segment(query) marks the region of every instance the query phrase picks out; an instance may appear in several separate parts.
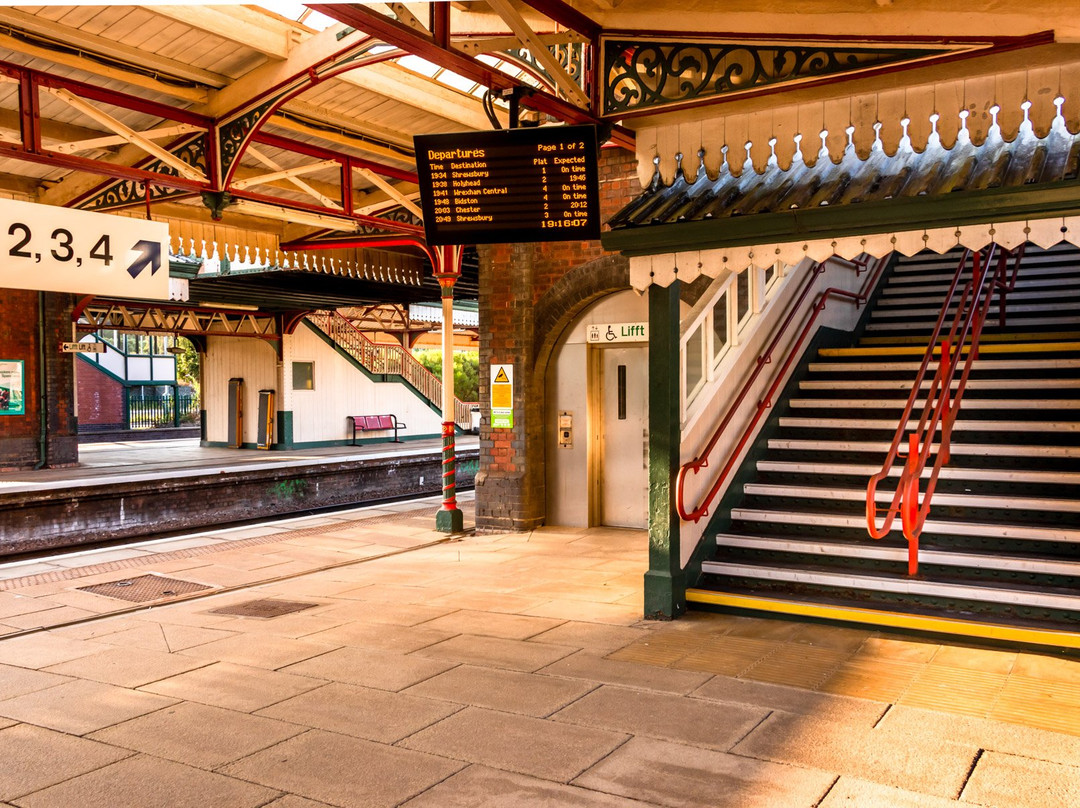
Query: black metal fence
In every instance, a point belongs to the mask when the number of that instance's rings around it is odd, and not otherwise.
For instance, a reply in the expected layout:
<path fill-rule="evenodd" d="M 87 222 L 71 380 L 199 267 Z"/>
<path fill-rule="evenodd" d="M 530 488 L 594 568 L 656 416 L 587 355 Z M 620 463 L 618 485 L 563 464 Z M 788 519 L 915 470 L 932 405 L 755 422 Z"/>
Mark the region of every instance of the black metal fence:
<path fill-rule="evenodd" d="M 200 403 L 197 396 L 190 395 L 168 396 L 143 396 L 137 397 L 129 395 L 126 408 L 126 427 L 130 429 L 147 429 L 179 426 L 198 423 L 200 415 Z"/>

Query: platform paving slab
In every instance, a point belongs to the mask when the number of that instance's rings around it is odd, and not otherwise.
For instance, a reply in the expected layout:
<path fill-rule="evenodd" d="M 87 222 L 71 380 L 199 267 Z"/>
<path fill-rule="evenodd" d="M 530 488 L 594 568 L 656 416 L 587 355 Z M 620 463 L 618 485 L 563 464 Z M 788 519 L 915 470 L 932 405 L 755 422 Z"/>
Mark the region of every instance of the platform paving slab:
<path fill-rule="evenodd" d="M 650 633 L 646 629 L 602 624 L 579 621 L 566 621 L 547 631 L 529 638 L 532 642 L 547 643 L 583 649 L 588 648 L 597 653 L 604 655 L 617 650 L 645 637 Z"/>
<path fill-rule="evenodd" d="M 455 703 L 544 718 L 596 688 L 594 684 L 570 679 L 467 665 L 462 665 L 411 687 L 407 692 L 414 695 L 450 701 Z"/>
<path fill-rule="evenodd" d="M 325 680 L 272 671 L 265 669 L 220 662 L 146 685 L 139 690 L 143 691 L 242 712 L 253 712 L 325 685 Z"/>
<path fill-rule="evenodd" d="M 5 665 L 0 665 L 0 701 L 53 687 L 71 681 L 68 677 L 41 671 Z"/>
<path fill-rule="evenodd" d="M 83 640 L 70 638 L 49 632 L 43 632 L 30 635 L 7 639 L 0 643 L 0 663 L 24 668 L 41 669 L 102 651 L 101 645 Z"/>
<path fill-rule="evenodd" d="M 852 777 L 842 776 L 835 784 L 817 808 L 957 808 L 958 802 L 946 798 L 921 794 L 893 787 L 886 786 Z"/>
<path fill-rule="evenodd" d="M 617 625 L 626 625 L 641 619 L 642 609 L 629 605 L 568 599 L 561 599 L 548 602 L 525 610 L 527 615 L 565 620 L 575 619 L 590 622 L 605 623 Z"/>
<path fill-rule="evenodd" d="M 363 806 L 367 808 L 392 808 L 435 785 L 464 767 L 464 763 L 411 750 L 388 746 L 353 737 L 317 730 L 312 730 L 222 768 L 221 773 L 335 806 Z"/>
<path fill-rule="evenodd" d="M 281 669 L 281 672 L 308 676 L 371 688 L 397 692 L 449 670 L 457 664 L 367 649 L 344 647 Z"/>
<path fill-rule="evenodd" d="M 526 640 L 558 626 L 563 621 L 550 619 L 526 617 L 518 615 L 472 610 L 461 610 L 442 617 L 436 618 L 422 625 L 426 628 L 445 631 L 452 634 L 466 634 L 495 637 L 513 640 Z"/>
<path fill-rule="evenodd" d="M 94 740 L 205 769 L 213 769 L 266 748 L 305 731 L 294 725 L 230 710 L 193 703 L 181 703 L 113 726 L 87 736 Z"/>
<path fill-rule="evenodd" d="M 17 631 L 22 631 L 41 628 L 48 628 L 66 623 L 94 617 L 96 613 L 72 606 L 56 605 L 41 610 L 5 618 L 6 625 Z"/>
<path fill-rule="evenodd" d="M 57 686 L 0 702 L 0 715 L 23 722 L 76 735 L 82 735 L 175 704 L 175 699 L 92 681 L 74 680 Z"/>
<path fill-rule="evenodd" d="M 335 649 L 339 645 L 292 638 L 242 634 L 183 650 L 178 653 L 200 660 L 231 662 L 237 664 L 274 670 Z"/>
<path fill-rule="evenodd" d="M 326 730 L 387 744 L 392 744 L 458 711 L 460 706 L 436 700 L 337 683 L 331 683 L 258 711 L 258 715 L 290 722 L 301 726 Z"/>
<path fill-rule="evenodd" d="M 294 795 L 286 795 L 268 804 L 263 808 L 336 808 L 326 803 L 316 801 Z"/>
<path fill-rule="evenodd" d="M 139 755 L 71 779 L 21 798 L 16 803 L 22 808 L 115 808 L 119 806 L 138 806 L 142 808 L 205 808 L 209 806 L 228 806 L 232 808 L 258 808 L 281 793 L 272 789 L 165 760 Z"/>
<path fill-rule="evenodd" d="M 576 678 L 611 684 L 685 695 L 695 690 L 711 678 L 711 674 L 667 669 L 609 659 L 583 649 L 542 669 L 543 674 Z"/>
<path fill-rule="evenodd" d="M 886 711 L 887 705 L 879 701 L 820 693 L 800 688 L 721 676 L 716 676 L 705 683 L 691 694 L 696 698 L 737 704 L 754 705 L 766 709 L 808 715 L 824 715 L 836 720 L 853 721 L 872 728 Z"/>
<path fill-rule="evenodd" d="M 769 762 L 652 739 L 636 737 L 573 781 L 573 785 L 675 808 L 814 808 L 836 779 L 830 772 Z"/>
<path fill-rule="evenodd" d="M 979 752 L 975 745 L 954 743 L 945 737 L 922 737 L 919 742 L 903 742 L 890 733 L 879 733 L 858 724 L 828 720 L 824 717 L 774 712 L 731 750 L 736 754 L 759 759 L 824 770 L 857 777 L 881 784 L 944 797 L 957 798 Z"/>
<path fill-rule="evenodd" d="M 71 735 L 25 724 L 20 724 L 0 730 L 0 799 L 10 801 L 76 776 L 92 771 L 130 756 L 131 752 L 104 744 L 75 737 Z"/>
<path fill-rule="evenodd" d="M 403 805 L 402 808 L 526 808 L 644 808 L 648 808 L 654 804 L 632 800 L 477 765 L 472 765 Z"/>
<path fill-rule="evenodd" d="M 748 705 L 711 703 L 682 696 L 629 689 L 605 685 L 585 696 L 552 716 L 554 720 L 634 735 L 663 739 L 698 747 L 726 751 L 762 722 L 769 713 L 768 709 Z"/>
<path fill-rule="evenodd" d="M 527 672 L 533 672 L 558 660 L 573 652 L 572 648 L 491 637 L 460 635 L 419 650 L 417 654 L 429 658 Z"/>
<path fill-rule="evenodd" d="M 628 738 L 624 734 L 556 723 L 519 715 L 472 707 L 467 707 L 446 719 L 404 740 L 400 745 L 408 748 L 549 780 L 567 782 L 620 746 Z"/>
<path fill-rule="evenodd" d="M 1049 808 L 1075 808 L 1080 802 L 1080 767 L 1049 762 L 1016 755 L 987 751 L 981 755 L 961 795 L 962 801 L 1005 808 L 1023 803 Z"/>
<path fill-rule="evenodd" d="M 203 661 L 174 654 L 137 648 L 120 648 L 106 646 L 105 650 L 45 668 L 49 672 L 96 681 L 128 688 L 133 688 L 182 673 L 207 664 Z"/>
<path fill-rule="evenodd" d="M 99 636 L 95 640 L 104 644 L 126 648 L 134 648 L 171 653 L 233 636 L 234 632 L 215 628 L 203 628 L 195 626 L 173 625 L 158 623 L 154 624 L 142 622 L 131 627 Z"/>
<path fill-rule="evenodd" d="M 447 632 L 433 630 L 420 627 L 402 626 L 391 623 L 368 622 L 363 619 L 346 624 L 308 636 L 307 639 L 334 647 L 349 646 L 405 654 L 436 645 L 449 639 L 453 636 Z"/>
<path fill-rule="evenodd" d="M 1013 723 L 893 705 L 887 711 L 876 727 L 876 732 L 889 734 L 898 740 L 906 738 L 910 742 L 921 742 L 926 737 L 948 737 L 951 741 L 988 750 L 1055 762 L 1070 762 L 1080 766 L 1080 724 L 1075 726 L 1076 734 L 1066 734 Z"/>

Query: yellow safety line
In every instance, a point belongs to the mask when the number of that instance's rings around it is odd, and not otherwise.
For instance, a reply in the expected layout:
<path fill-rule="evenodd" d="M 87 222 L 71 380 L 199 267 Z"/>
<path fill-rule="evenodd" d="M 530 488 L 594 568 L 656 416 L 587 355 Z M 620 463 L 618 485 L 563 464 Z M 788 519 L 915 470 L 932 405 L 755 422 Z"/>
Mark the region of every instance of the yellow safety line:
<path fill-rule="evenodd" d="M 1042 353 L 1071 352 L 1080 351 L 1080 342 L 1055 342 L 1049 343 L 1000 344 L 981 344 L 979 350 L 980 354 Z M 891 356 L 920 356 L 925 354 L 925 346 L 894 346 L 889 347 L 823 348 L 818 351 L 819 357 Z M 933 354 L 940 355 L 940 346 L 935 346 Z M 967 346 L 963 352 L 967 353 Z"/>
<path fill-rule="evenodd" d="M 849 607 L 843 607 L 732 594 L 696 589 L 687 589 L 686 600 L 691 602 L 791 615 L 951 635 L 1064 648 L 1080 649 L 1080 633 L 1025 628 L 989 623 L 979 623 L 961 620 Z"/>
<path fill-rule="evenodd" d="M 1029 340 L 1041 340 L 1049 342 L 1062 341 L 1074 341 L 1080 339 L 1080 332 L 1030 332 L 1026 333 L 998 334 L 982 334 L 981 339 L 982 343 L 993 342 L 1021 342 Z M 911 336 L 875 336 L 863 337 L 860 341 L 860 345 L 911 344 L 926 344 L 927 340 L 925 335 L 913 335 Z"/>

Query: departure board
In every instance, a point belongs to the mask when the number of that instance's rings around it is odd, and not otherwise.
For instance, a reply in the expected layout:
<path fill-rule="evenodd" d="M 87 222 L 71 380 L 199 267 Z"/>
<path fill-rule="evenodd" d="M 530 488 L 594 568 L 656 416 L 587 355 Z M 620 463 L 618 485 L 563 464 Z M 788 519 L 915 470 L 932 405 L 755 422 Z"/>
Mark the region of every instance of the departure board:
<path fill-rule="evenodd" d="M 579 240 L 599 239 L 600 233 L 596 130 L 594 126 L 556 126 L 482 132 L 413 136 L 427 243 L 433 245 Z"/>

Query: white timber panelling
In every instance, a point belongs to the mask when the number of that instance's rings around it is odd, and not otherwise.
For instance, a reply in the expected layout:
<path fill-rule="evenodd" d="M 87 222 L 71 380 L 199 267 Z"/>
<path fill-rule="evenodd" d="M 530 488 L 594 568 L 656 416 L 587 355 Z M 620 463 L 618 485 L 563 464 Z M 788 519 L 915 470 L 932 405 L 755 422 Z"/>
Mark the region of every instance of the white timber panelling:
<path fill-rule="evenodd" d="M 243 398 L 243 442 L 253 444 L 257 441 L 258 417 L 258 390 L 263 389 L 277 389 L 277 358 L 274 344 L 257 338 L 207 337 L 207 351 L 205 359 L 203 396 L 206 413 L 206 440 L 212 443 L 222 443 L 228 440 L 228 384 L 231 377 L 244 379 Z"/>
<path fill-rule="evenodd" d="M 287 390 L 285 399 L 293 413 L 293 440 L 297 443 L 340 441 L 351 437 L 347 420 L 349 415 L 369 415 L 392 414 L 407 425 L 398 437 L 437 436 L 441 434 L 441 415 L 433 411 L 428 404 L 404 384 L 374 382 L 321 339 L 307 325 L 301 325 L 292 336 L 286 336 L 284 378 L 287 387 L 292 388 L 292 361 L 314 362 L 314 391 Z M 382 437 L 384 433 L 371 433 L 363 437 Z"/>

